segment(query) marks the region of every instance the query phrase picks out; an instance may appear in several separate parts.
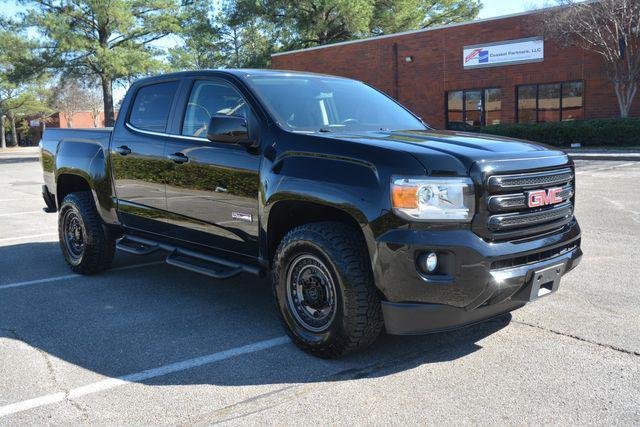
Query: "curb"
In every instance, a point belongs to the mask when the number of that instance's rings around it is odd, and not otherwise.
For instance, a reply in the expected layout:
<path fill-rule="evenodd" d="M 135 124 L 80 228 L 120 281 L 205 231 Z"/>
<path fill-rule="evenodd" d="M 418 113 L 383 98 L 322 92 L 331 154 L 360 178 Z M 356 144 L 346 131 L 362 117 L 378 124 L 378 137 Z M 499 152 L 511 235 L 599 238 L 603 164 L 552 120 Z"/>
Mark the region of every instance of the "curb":
<path fill-rule="evenodd" d="M 574 160 L 597 160 L 620 161 L 640 161 L 640 153 L 634 153 L 636 152 L 628 153 L 583 153 L 570 152 L 566 153 Z"/>

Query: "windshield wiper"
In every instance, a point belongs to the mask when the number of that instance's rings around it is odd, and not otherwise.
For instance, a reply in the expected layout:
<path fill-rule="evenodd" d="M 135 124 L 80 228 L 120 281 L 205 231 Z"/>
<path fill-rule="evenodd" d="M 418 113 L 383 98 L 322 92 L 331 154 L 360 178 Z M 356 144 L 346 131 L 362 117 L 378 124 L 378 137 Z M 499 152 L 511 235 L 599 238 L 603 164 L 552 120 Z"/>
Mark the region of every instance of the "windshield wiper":
<path fill-rule="evenodd" d="M 321 128 L 317 131 L 323 133 L 330 133 L 333 132 L 329 129 L 325 128 Z"/>

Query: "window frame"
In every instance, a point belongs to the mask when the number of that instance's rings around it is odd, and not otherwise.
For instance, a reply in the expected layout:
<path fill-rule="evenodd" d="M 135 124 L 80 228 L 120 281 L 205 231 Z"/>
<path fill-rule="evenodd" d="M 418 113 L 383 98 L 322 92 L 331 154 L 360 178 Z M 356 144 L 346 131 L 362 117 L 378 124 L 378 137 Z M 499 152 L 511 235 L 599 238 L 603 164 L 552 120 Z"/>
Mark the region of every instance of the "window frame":
<path fill-rule="evenodd" d="M 535 101 L 535 115 L 536 119 L 534 123 L 547 123 L 545 122 L 540 122 L 539 119 L 540 108 L 539 107 L 540 95 L 539 86 L 560 84 L 559 93 L 559 118 L 558 122 L 562 122 L 563 112 L 563 92 L 565 84 L 580 83 L 582 84 L 581 104 L 582 111 L 582 119 L 578 120 L 584 120 L 585 98 L 585 90 L 586 86 L 584 80 L 565 80 L 563 81 L 558 81 L 539 83 L 531 83 L 516 85 L 515 88 L 515 105 L 516 113 L 515 115 L 517 124 L 526 124 L 531 122 L 523 123 L 520 122 L 520 115 L 519 100 L 520 102 L 519 89 L 522 87 L 531 86 L 535 86 L 535 94 L 536 92 Z"/>
<path fill-rule="evenodd" d="M 173 138 L 202 142 L 210 144 L 224 144 L 211 141 L 205 137 L 182 135 L 182 130 L 193 88 L 198 81 L 210 81 L 228 85 L 237 92 L 244 100 L 250 114 L 246 120 L 249 129 L 253 128 L 257 129 L 261 120 L 252 102 L 240 85 L 235 84 L 234 82 L 219 75 L 207 75 L 201 76 L 197 75 L 195 76 L 190 76 L 184 79 L 179 101 L 176 106 L 174 114 L 175 119 L 169 136 Z M 230 146 L 233 144 L 225 144 L 225 146 Z"/>
<path fill-rule="evenodd" d="M 488 87 L 479 87 L 463 89 L 445 90 L 444 102 L 445 100 L 445 125 L 446 129 L 450 130 L 449 111 L 449 94 L 455 92 L 462 92 L 462 116 L 463 120 L 462 123 L 466 123 L 466 102 L 467 98 L 466 93 L 480 91 L 481 93 L 481 100 L 483 108 L 482 113 L 481 127 L 486 125 L 486 91 L 496 89 L 500 90 L 500 101 L 501 103 L 500 114 L 502 114 L 503 90 L 502 86 L 492 86 Z M 453 123 L 459 123 L 458 121 Z"/>
<path fill-rule="evenodd" d="M 180 91 L 182 83 L 181 78 L 167 78 L 169 79 L 154 80 L 138 86 L 132 95 L 126 114 L 124 122 L 129 129 L 139 132 L 154 135 L 169 135 L 168 130 L 172 128 L 178 99 L 180 98 Z M 140 128 L 131 123 L 131 116 L 138 97 L 141 90 L 156 85 L 170 83 L 174 82 L 178 84 L 172 100 L 167 119 L 164 132 L 157 131 Z"/>
<path fill-rule="evenodd" d="M 183 134 L 184 126 L 187 112 L 193 91 L 198 82 L 211 82 L 226 85 L 234 90 L 244 101 L 249 114 L 245 119 L 248 127 L 251 119 L 255 120 L 256 115 L 250 103 L 245 95 L 234 85 L 230 82 L 224 79 L 215 77 L 193 77 L 187 84 L 185 90 L 186 94 L 181 106 L 180 113 L 177 118 L 175 129 L 178 137 L 197 139 L 197 140 L 210 141 L 205 137 L 201 137 L 186 135 Z"/>

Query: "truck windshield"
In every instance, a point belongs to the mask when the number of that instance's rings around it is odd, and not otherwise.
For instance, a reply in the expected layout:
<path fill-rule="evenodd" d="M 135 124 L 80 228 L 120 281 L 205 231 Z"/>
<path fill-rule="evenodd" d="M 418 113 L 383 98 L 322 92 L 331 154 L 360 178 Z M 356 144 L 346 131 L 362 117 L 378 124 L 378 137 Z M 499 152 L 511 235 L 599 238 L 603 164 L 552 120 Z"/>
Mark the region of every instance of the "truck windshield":
<path fill-rule="evenodd" d="M 347 79 L 318 76 L 305 76 L 275 75 L 259 76 L 248 76 L 250 84 L 259 97 L 281 125 L 291 131 L 304 132 L 332 132 L 386 130 L 422 130 L 427 129 L 424 124 L 401 106 L 380 92 L 360 82 Z"/>

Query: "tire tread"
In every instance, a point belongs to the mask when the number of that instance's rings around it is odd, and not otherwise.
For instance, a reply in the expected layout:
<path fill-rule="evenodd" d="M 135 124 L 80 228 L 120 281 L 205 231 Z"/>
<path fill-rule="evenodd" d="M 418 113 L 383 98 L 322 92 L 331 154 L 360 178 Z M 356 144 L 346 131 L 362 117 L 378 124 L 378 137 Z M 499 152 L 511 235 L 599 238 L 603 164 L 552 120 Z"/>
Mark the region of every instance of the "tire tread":
<path fill-rule="evenodd" d="M 61 205 L 58 229 L 62 251 L 72 271 L 79 274 L 88 275 L 94 274 L 106 270 L 111 266 L 115 252 L 115 239 L 111 237 L 98 214 L 92 195 L 90 191 L 83 191 L 69 194 L 64 199 Z M 80 263 L 76 265 L 70 263 L 66 256 L 66 251 L 63 241 L 63 228 L 62 213 L 67 204 L 72 204 L 81 214 L 87 236 L 87 241 L 82 259 Z"/>
<path fill-rule="evenodd" d="M 374 284 L 369 257 L 364 240 L 353 228 L 343 223 L 331 222 L 319 222 L 302 225 L 291 230 L 280 243 L 274 260 L 273 277 L 274 294 L 277 298 L 276 287 L 280 279 L 280 271 L 285 271 L 282 258 L 285 248 L 299 241 L 311 241 L 321 246 L 330 256 L 339 271 L 338 273 L 346 284 L 344 291 L 345 299 L 345 310 L 344 314 L 348 332 L 337 337 L 330 343 L 320 346 L 312 344 L 294 334 L 288 327 L 280 312 L 280 320 L 294 342 L 305 351 L 323 358 L 336 358 L 371 345 L 381 333 L 383 326 L 383 320 L 378 291 Z"/>

